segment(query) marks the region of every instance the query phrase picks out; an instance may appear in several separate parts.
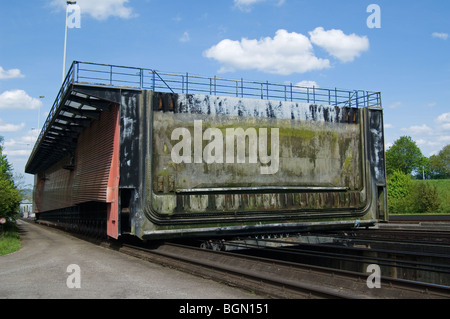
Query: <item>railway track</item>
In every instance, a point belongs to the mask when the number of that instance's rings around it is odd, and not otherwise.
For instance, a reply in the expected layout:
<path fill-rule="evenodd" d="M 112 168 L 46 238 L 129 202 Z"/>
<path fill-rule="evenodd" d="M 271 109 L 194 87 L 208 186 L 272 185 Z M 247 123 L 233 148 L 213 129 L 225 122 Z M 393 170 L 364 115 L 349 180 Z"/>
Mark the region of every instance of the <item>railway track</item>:
<path fill-rule="evenodd" d="M 91 237 L 81 236 L 86 240 L 91 240 L 97 244 L 143 259 L 248 290 L 270 298 L 305 298 L 382 299 L 386 298 L 415 299 L 425 299 L 450 298 L 450 232 L 417 232 L 390 230 L 371 229 L 363 230 L 308 234 L 299 234 L 294 242 L 289 238 L 253 238 L 249 240 L 212 241 L 207 246 L 216 250 L 200 248 L 200 241 L 190 242 L 191 245 L 172 243 L 153 243 L 147 247 L 140 241 L 100 241 Z M 369 265 L 381 266 L 380 288 L 369 288 L 371 273 L 367 271 Z M 426 276 L 433 274 L 434 282 Z"/>
<path fill-rule="evenodd" d="M 449 223 L 450 221 L 450 215 L 438 214 L 434 215 L 390 215 L 389 218 L 390 223 L 417 223 L 430 222 L 437 223 L 435 222 Z"/>
<path fill-rule="evenodd" d="M 406 299 L 411 298 L 431 299 L 442 298 L 450 298 L 450 287 L 390 278 L 381 278 L 381 288 L 369 288 L 367 283 L 369 274 L 365 274 L 273 259 L 226 252 L 206 250 L 194 247 L 170 243 L 165 243 L 155 248 L 147 248 L 124 244 L 115 248 L 120 251 L 136 257 L 159 263 L 198 275 L 220 281 L 233 286 L 237 286 L 271 298 L 304 298 L 363 299 L 396 298 Z"/>
<path fill-rule="evenodd" d="M 303 235 L 297 240 L 304 242 L 279 248 L 257 249 L 257 245 L 246 243 L 246 254 L 261 256 L 270 256 L 277 259 L 312 264 L 337 269 L 342 269 L 362 273 L 366 272 L 368 266 L 374 264 L 380 267 L 381 274 L 385 278 L 387 277 L 446 286 L 450 286 L 450 233 L 436 232 L 407 232 L 368 230 L 360 230 L 349 232 L 339 232 L 309 235 Z M 270 240 L 275 242 L 279 240 Z"/>

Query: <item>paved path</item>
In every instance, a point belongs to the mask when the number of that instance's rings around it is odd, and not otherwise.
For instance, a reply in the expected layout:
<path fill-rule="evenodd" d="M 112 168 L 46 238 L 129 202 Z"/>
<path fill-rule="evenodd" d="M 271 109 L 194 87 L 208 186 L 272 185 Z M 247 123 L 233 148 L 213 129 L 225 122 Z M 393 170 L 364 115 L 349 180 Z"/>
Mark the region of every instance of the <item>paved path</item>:
<path fill-rule="evenodd" d="M 208 280 L 200 278 L 126 255 L 89 243 L 57 230 L 43 226 L 19 221 L 23 249 L 14 253 L 0 257 L 0 298 L 10 298 L 19 299 L 31 298 L 44 299 L 97 298 L 105 299 L 114 298 L 124 299 L 128 298 L 177 299 L 196 299 L 200 298 L 217 299 L 242 299 L 257 298 L 253 294 Z M 76 284 L 75 276 L 76 272 L 68 272 L 67 267 L 73 263 L 80 267 L 80 288 L 68 288 L 67 282 L 69 277 L 69 283 Z"/>

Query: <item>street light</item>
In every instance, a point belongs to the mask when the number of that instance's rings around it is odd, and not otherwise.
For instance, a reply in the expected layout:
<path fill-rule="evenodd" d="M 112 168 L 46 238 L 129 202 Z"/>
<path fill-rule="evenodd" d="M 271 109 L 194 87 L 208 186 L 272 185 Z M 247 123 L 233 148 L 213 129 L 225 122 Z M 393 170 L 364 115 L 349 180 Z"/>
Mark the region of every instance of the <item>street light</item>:
<path fill-rule="evenodd" d="M 67 25 L 68 11 L 66 7 L 66 12 L 65 31 L 65 36 L 64 49 L 63 66 L 62 83 L 64 83 L 65 77 L 66 56 L 67 38 Z M 66 1 L 67 6 L 72 5 L 74 5 L 78 2 L 74 1 Z"/>
<path fill-rule="evenodd" d="M 38 124 L 37 128 L 39 131 L 40 127 L 40 108 L 41 108 L 39 105 L 38 114 Z M 46 96 L 42 95 L 38 97 L 41 99 L 44 99 L 45 97 Z"/>

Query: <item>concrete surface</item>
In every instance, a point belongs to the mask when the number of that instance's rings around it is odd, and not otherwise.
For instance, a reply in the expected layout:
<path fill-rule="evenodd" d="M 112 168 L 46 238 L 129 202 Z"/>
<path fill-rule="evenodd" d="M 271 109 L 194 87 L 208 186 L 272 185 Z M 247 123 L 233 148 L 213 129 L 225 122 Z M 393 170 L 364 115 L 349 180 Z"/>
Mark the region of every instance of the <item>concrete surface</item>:
<path fill-rule="evenodd" d="M 248 299 L 257 297 L 251 293 L 187 274 L 94 245 L 57 230 L 22 221 L 18 221 L 21 231 L 22 249 L 14 253 L 0 257 L 0 299 L 8 298 L 15 299 L 51 299 L 55 298 L 62 299 L 84 298 L 107 299 L 111 298 L 122 299 L 134 298 L 165 299 Z M 68 288 L 67 280 L 71 284 L 77 284 L 76 277 L 78 273 L 72 270 L 68 273 L 68 266 L 73 264 L 78 265 L 80 272 L 79 280 L 80 288 Z"/>

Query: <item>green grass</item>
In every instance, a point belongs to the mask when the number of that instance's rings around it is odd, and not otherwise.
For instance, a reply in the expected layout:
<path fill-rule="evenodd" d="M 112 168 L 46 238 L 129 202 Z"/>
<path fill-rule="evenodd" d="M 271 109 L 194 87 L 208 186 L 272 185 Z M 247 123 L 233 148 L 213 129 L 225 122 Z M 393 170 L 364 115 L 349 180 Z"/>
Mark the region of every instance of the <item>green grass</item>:
<path fill-rule="evenodd" d="M 11 226 L 12 225 L 5 225 L 0 227 L 4 227 L 4 229 L 0 230 L 0 256 L 6 255 L 16 251 L 20 249 L 21 247 L 20 237 L 18 233 L 17 228 L 15 225 Z"/>

